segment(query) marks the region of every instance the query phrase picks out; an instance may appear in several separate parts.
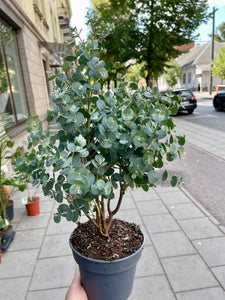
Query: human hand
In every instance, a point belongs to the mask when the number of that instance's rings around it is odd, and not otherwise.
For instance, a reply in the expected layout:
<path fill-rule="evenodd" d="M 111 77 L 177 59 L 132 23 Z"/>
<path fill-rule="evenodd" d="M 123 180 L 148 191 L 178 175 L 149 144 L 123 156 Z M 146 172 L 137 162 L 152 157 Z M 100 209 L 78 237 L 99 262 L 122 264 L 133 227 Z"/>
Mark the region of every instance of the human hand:
<path fill-rule="evenodd" d="M 67 293 L 66 296 L 65 300 L 88 300 L 86 293 L 84 289 L 81 284 L 81 279 L 80 272 L 78 272 L 75 276 Z"/>

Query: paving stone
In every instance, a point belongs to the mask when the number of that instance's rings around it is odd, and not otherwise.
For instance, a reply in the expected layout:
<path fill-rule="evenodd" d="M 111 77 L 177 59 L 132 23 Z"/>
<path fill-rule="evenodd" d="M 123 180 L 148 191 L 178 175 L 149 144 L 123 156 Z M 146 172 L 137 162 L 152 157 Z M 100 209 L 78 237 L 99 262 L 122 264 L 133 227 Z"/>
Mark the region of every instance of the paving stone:
<path fill-rule="evenodd" d="M 147 277 L 137 278 L 134 280 L 134 284 L 132 292 L 128 300 L 141 300 L 139 299 L 145 300 L 149 299 L 150 300 L 174 300 L 176 299 L 172 292 L 170 288 L 167 280 L 165 276 L 159 275 L 161 276 L 157 276 Z"/>
<path fill-rule="evenodd" d="M 14 238 L 13 243 L 11 243 L 11 244 L 8 251 L 14 251 L 18 250 L 31 249 L 40 248 L 41 246 L 45 231 L 45 229 L 34 229 L 36 230 L 22 231 L 17 231 Z"/>
<path fill-rule="evenodd" d="M 122 201 L 120 209 L 134 209 L 136 208 L 135 203 L 132 197 L 130 196 L 124 196 L 123 200 Z M 111 208 L 112 210 L 116 208 L 118 201 L 118 197 L 115 197 L 115 198 L 111 200 Z"/>
<path fill-rule="evenodd" d="M 135 201 L 144 201 L 148 200 L 149 201 L 156 200 L 160 200 L 159 196 L 157 194 L 154 189 L 148 189 L 150 190 L 146 192 L 142 189 L 134 189 L 132 190 L 131 191 L 132 197 L 133 197 Z"/>
<path fill-rule="evenodd" d="M 156 234 L 152 234 L 151 236 L 153 243 L 160 258 L 167 257 L 183 255 L 192 254 L 196 253 L 196 251 L 190 242 L 182 231 L 178 231 L 174 232 L 169 232 Z"/>
<path fill-rule="evenodd" d="M 34 273 L 33 277 L 31 282 L 30 291 L 35 290 L 51 289 L 56 288 L 68 287 L 71 283 L 77 269 L 77 266 L 72 256 L 62 256 L 64 257 L 50 258 L 38 260 Z"/>
<path fill-rule="evenodd" d="M 17 228 L 18 232 L 20 230 L 34 229 L 41 228 L 45 228 L 47 227 L 50 215 L 49 213 L 41 214 L 41 213 L 35 216 L 32 216 L 24 215 L 22 219 Z"/>
<path fill-rule="evenodd" d="M 211 269 L 222 286 L 223 286 L 223 287 L 225 291 L 225 266 L 221 266 L 219 267 L 215 267 Z"/>
<path fill-rule="evenodd" d="M 181 191 L 174 191 L 176 192 L 166 193 L 160 193 L 160 196 L 163 201 L 166 205 L 178 204 L 185 203 L 190 203 L 190 199 Z"/>
<path fill-rule="evenodd" d="M 135 223 L 137 225 L 141 225 L 142 223 L 142 221 L 137 209 L 129 209 L 127 210 L 119 210 L 119 211 L 115 216 L 115 218 L 123 220 L 128 222 Z"/>
<path fill-rule="evenodd" d="M 172 214 L 177 220 L 186 219 L 190 219 L 195 218 L 204 217 L 204 215 L 200 210 L 200 209 L 196 207 L 193 203 L 184 203 L 186 204 L 181 204 L 169 205 L 168 208 Z"/>
<path fill-rule="evenodd" d="M 67 292 L 68 288 L 60 288 L 58 289 L 53 289 L 49 290 L 37 291 L 29 292 L 27 298 L 27 300 L 41 300 L 39 299 L 48 300 L 60 300 L 65 299 L 65 296 Z"/>
<path fill-rule="evenodd" d="M 146 229 L 144 225 L 142 224 L 141 223 L 140 227 L 144 235 L 145 239 L 145 246 L 152 245 L 152 243 L 149 237 L 149 234 Z"/>
<path fill-rule="evenodd" d="M 225 294 L 221 287 L 215 287 L 213 288 L 203 289 L 201 290 L 193 291 L 182 293 L 176 294 L 177 298 L 177 300 L 225 300 Z"/>
<path fill-rule="evenodd" d="M 21 221 L 22 218 L 25 214 L 26 213 L 25 208 L 22 208 L 18 209 L 14 209 L 14 217 L 12 221 L 11 220 L 11 224 L 17 223 Z"/>
<path fill-rule="evenodd" d="M 54 202 L 53 200 L 50 200 L 46 201 L 40 201 L 40 213 L 42 213 L 51 212 L 53 208 Z"/>
<path fill-rule="evenodd" d="M 221 225 L 219 227 L 222 232 L 225 233 L 225 226 Z"/>
<path fill-rule="evenodd" d="M 22 300 L 26 299 L 26 295 L 28 287 L 29 287 L 30 277 L 23 277 L 19 278 L 7 279 L 0 280 L 0 284 L 1 298 L 3 300 Z"/>
<path fill-rule="evenodd" d="M 214 266 L 225 265 L 225 237 L 221 237 L 217 238 L 214 238 L 197 241 L 194 241 L 194 244 L 203 258 L 209 266 Z"/>
<path fill-rule="evenodd" d="M 47 231 L 47 235 L 56 234 L 68 233 L 72 233 L 76 226 L 76 224 L 72 222 L 69 222 L 64 218 L 61 219 L 60 223 L 55 223 L 53 219 L 53 217 L 51 217 L 50 220 Z"/>
<path fill-rule="evenodd" d="M 49 235 L 46 236 L 43 243 L 39 257 L 39 258 L 50 257 L 59 256 L 68 255 L 72 254 L 72 251 L 69 245 L 69 241 L 70 233 L 66 233 L 68 234 Z"/>
<path fill-rule="evenodd" d="M 190 255 L 188 256 L 184 256 L 168 258 L 160 259 L 174 291 L 177 292 L 182 291 L 186 291 L 194 289 L 199 289 L 208 287 L 217 286 L 218 284 L 214 277 L 208 269 L 202 260 L 199 255 Z"/>
<path fill-rule="evenodd" d="M 176 192 L 180 192 L 180 189 L 177 187 L 172 187 L 171 185 L 167 186 L 166 186 L 160 185 L 162 186 L 158 186 L 155 188 L 154 189 L 157 193 L 161 195 L 161 193 L 166 193 L 170 192 L 172 193 Z"/>
<path fill-rule="evenodd" d="M 36 249 L 32 250 L 27 250 L 12 252 L 5 252 L 2 257 L 2 261 L 0 267 L 0 279 L 5 278 L 30 276 L 32 273 L 35 266 L 38 253 L 39 249 Z"/>
<path fill-rule="evenodd" d="M 221 231 L 217 228 L 217 226 L 212 223 L 208 218 L 199 218 L 201 219 L 196 219 L 184 220 L 178 221 L 181 226 L 187 235 L 190 239 L 198 239 L 203 238 L 201 239 L 207 238 L 220 236 L 222 235 Z"/>
<path fill-rule="evenodd" d="M 170 214 L 163 214 L 161 215 L 143 216 L 144 223 L 148 232 L 151 233 L 167 232 L 172 231 L 177 231 L 181 229 L 179 227 L 173 218 Z"/>
<path fill-rule="evenodd" d="M 152 215 L 159 214 L 168 213 L 168 211 L 167 209 L 161 201 L 140 201 L 142 202 L 137 202 L 137 205 L 141 215 L 143 216 L 146 215 Z"/>
<path fill-rule="evenodd" d="M 151 246 L 145 246 L 143 249 L 141 257 L 139 261 L 138 262 L 136 270 L 135 277 L 139 277 L 155 275 L 159 275 L 164 274 L 160 264 L 160 262 L 157 256 L 153 247 Z"/>

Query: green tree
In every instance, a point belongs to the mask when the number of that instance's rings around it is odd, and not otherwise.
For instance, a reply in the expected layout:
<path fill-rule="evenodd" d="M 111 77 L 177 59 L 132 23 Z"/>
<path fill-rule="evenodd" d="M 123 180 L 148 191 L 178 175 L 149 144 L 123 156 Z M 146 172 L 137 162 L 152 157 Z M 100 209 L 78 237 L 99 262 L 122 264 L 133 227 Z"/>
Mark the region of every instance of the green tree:
<path fill-rule="evenodd" d="M 217 76 L 221 77 L 221 78 L 225 79 L 225 47 L 222 47 L 219 52 L 217 57 L 213 62 L 212 60 L 213 65 L 212 70 L 212 74 L 214 77 Z"/>
<path fill-rule="evenodd" d="M 174 87 L 177 83 L 179 78 L 181 78 L 181 68 L 179 64 L 175 61 L 172 59 L 167 65 L 165 68 L 164 76 L 167 83 L 170 88 Z"/>
<path fill-rule="evenodd" d="M 216 32 L 214 36 L 214 40 L 218 41 L 219 42 L 225 42 L 225 22 L 221 23 L 216 29 Z M 210 37 L 212 37 L 212 34 L 209 34 Z"/>
<path fill-rule="evenodd" d="M 166 62 L 176 57 L 180 52 L 173 47 L 191 42 L 195 37 L 193 33 L 200 24 L 209 18 L 207 11 L 208 5 L 206 0 L 153 0 L 149 1 L 143 0 L 129 0 L 123 1 L 113 0 L 109 0 L 97 8 L 100 13 L 100 20 L 99 24 L 110 24 L 111 28 L 103 43 L 108 52 L 107 53 L 113 54 L 117 61 L 123 61 L 131 59 L 136 59 L 138 63 L 143 63 L 143 71 L 147 72 L 146 80 L 148 86 L 151 86 L 151 80 L 162 74 Z"/>

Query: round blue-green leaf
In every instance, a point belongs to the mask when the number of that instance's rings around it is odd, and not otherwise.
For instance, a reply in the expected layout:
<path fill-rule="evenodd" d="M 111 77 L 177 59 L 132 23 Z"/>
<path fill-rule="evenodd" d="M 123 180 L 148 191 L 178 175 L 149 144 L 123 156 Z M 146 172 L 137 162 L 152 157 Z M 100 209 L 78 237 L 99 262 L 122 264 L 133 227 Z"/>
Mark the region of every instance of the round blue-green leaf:
<path fill-rule="evenodd" d="M 148 179 L 150 184 L 154 184 L 159 180 L 159 176 L 157 172 L 155 170 L 151 170 L 148 174 Z"/>
<path fill-rule="evenodd" d="M 132 109 L 128 107 L 129 108 L 124 109 L 122 112 L 122 117 L 124 121 L 129 121 L 133 119 L 134 114 Z"/>
<path fill-rule="evenodd" d="M 101 84 L 99 82 L 95 82 L 94 86 L 94 90 L 97 91 L 101 89 Z"/>
<path fill-rule="evenodd" d="M 102 80 L 106 80 L 108 77 L 108 72 L 105 68 L 101 68 L 99 72 L 102 79 Z"/>
<path fill-rule="evenodd" d="M 109 180 L 108 183 L 107 181 L 103 189 L 103 194 L 106 196 L 110 195 L 112 190 L 112 184 Z"/>
<path fill-rule="evenodd" d="M 152 111 L 151 114 L 152 118 L 156 121 L 163 121 L 167 119 L 169 115 L 169 112 L 165 106 L 166 105 L 156 105 Z"/>
<path fill-rule="evenodd" d="M 96 185 L 99 191 L 102 191 L 105 186 L 105 184 L 104 180 L 100 179 L 96 181 Z"/>
<path fill-rule="evenodd" d="M 80 185 L 78 184 L 74 184 L 70 187 L 69 192 L 71 195 L 82 195 L 82 190 Z"/>
<path fill-rule="evenodd" d="M 104 109 L 105 107 L 105 102 L 104 101 L 99 99 L 96 103 L 98 108 L 100 111 Z"/>
<path fill-rule="evenodd" d="M 95 159 L 98 164 L 102 164 L 105 160 L 105 156 L 104 158 L 102 155 L 95 155 Z"/>
<path fill-rule="evenodd" d="M 145 144 L 145 134 L 141 132 L 137 132 L 134 137 L 133 140 L 134 145 L 137 147 L 143 147 Z"/>
<path fill-rule="evenodd" d="M 75 152 L 76 151 L 76 147 L 74 143 L 70 143 L 67 145 L 67 149 L 71 152 Z"/>

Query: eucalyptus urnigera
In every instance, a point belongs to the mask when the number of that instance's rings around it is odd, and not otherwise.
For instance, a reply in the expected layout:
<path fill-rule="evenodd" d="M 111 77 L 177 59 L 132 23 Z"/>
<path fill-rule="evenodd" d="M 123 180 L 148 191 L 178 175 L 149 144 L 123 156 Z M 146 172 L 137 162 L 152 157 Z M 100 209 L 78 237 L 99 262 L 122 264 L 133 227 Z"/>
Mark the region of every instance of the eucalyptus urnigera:
<path fill-rule="evenodd" d="M 121 76 L 117 77 L 118 86 L 111 92 L 103 88 L 108 76 L 107 64 L 101 60 L 98 51 L 98 42 L 89 40 L 88 42 L 79 44 L 72 55 L 65 57 L 64 63 L 50 79 L 54 81 L 54 89 L 52 95 L 53 106 L 47 112 L 47 122 L 56 121 L 60 129 L 54 136 L 42 129 L 42 124 L 38 121 L 38 117 L 31 117 L 27 120 L 28 140 L 28 148 L 31 154 L 26 155 L 26 160 L 30 158 L 30 170 L 32 174 L 34 184 L 41 183 L 44 194 L 54 198 L 59 204 L 57 212 L 54 217 L 55 222 L 59 222 L 63 216 L 69 221 L 78 222 L 83 212 L 87 217 L 98 229 L 100 234 L 107 237 L 114 215 L 119 211 L 126 189 L 138 187 L 148 191 L 149 187 L 154 187 L 159 183 L 168 179 L 167 171 L 159 172 L 159 169 L 163 168 L 165 160 L 172 161 L 182 154 L 185 137 L 177 134 L 171 115 L 178 111 L 179 99 L 176 95 L 166 97 L 161 95 L 156 89 L 144 88 L 138 88 L 135 83 L 128 84 Z M 170 179 L 173 187 L 178 183 L 178 177 L 174 176 Z M 21 163 L 22 157 L 20 157 L 17 166 Z"/>

